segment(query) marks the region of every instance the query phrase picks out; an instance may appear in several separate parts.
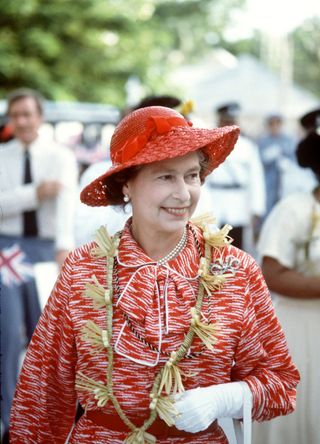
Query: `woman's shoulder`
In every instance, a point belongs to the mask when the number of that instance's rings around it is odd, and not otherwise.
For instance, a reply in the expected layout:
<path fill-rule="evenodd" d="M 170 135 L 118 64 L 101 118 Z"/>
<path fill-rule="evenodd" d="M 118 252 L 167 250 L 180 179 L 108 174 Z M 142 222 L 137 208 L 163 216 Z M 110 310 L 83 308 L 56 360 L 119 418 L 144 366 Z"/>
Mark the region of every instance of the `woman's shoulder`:
<path fill-rule="evenodd" d="M 92 276 L 96 276 L 102 279 L 106 276 L 107 257 L 96 257 L 93 253 L 97 245 L 94 241 L 83 245 L 70 252 L 63 265 L 60 275 L 60 280 L 66 284 L 77 290 L 82 289 L 86 284 L 92 280 Z"/>
<path fill-rule="evenodd" d="M 248 253 L 236 247 L 230 243 L 225 242 L 225 245 L 219 246 L 223 237 L 227 235 L 227 232 L 224 233 L 224 228 L 220 229 L 220 231 L 217 227 L 213 231 L 213 233 L 216 233 L 217 246 L 213 246 L 212 251 L 212 261 L 216 260 L 220 261 L 234 258 L 238 262 L 240 263 L 242 268 L 247 267 L 255 263 L 255 259 Z M 200 245 L 205 245 L 205 240 L 203 230 L 198 226 L 194 224 L 191 224 L 193 230 Z M 221 233 L 221 236 L 218 234 Z M 232 234 L 230 237 L 232 238 Z"/>
<path fill-rule="evenodd" d="M 218 255 L 225 260 L 229 259 L 229 263 L 233 259 L 235 264 L 237 264 L 237 269 L 246 270 L 250 269 L 256 265 L 259 267 L 256 261 L 253 256 L 252 256 L 247 252 L 238 248 L 231 244 L 227 245 L 223 247 L 219 250 Z"/>
<path fill-rule="evenodd" d="M 96 241 L 91 241 L 80 246 L 70 252 L 65 262 L 65 265 L 73 267 L 78 265 L 78 266 L 82 265 L 90 267 L 102 262 L 105 266 L 106 262 L 106 258 L 98 258 L 94 256 L 93 251 L 97 246 Z"/>
<path fill-rule="evenodd" d="M 211 245 L 211 252 L 210 269 L 215 274 L 232 274 L 234 279 L 244 278 L 251 273 L 251 270 L 259 270 L 259 267 L 254 258 L 248 253 L 240 249 L 233 245 L 229 238 L 227 227 L 224 227 L 213 231 L 213 236 L 208 243 Z M 202 231 L 202 230 L 196 227 L 198 237 L 198 241 L 200 245 L 204 246 L 206 242 L 205 236 Z"/>
<path fill-rule="evenodd" d="M 91 251 L 94 247 L 97 244 L 93 241 L 86 243 L 78 247 L 71 252 L 68 257 L 72 262 L 76 262 L 84 260 L 87 260 L 91 258 Z"/>

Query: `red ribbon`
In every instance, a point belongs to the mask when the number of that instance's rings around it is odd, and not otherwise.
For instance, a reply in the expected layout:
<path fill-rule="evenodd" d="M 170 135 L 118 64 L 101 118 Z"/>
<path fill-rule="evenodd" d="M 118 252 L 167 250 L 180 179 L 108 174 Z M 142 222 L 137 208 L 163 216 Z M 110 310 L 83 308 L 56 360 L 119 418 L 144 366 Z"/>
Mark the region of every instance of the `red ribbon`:
<path fill-rule="evenodd" d="M 144 148 L 147 143 L 153 135 L 160 135 L 164 134 L 168 132 L 174 128 L 179 127 L 192 126 L 192 122 L 187 121 L 183 118 L 179 117 L 169 117 L 169 118 L 157 116 L 150 116 L 147 122 L 146 127 L 144 132 L 137 136 L 133 138 L 126 141 L 122 148 L 115 153 L 113 157 L 113 163 L 122 163 L 126 162 L 130 160 Z"/>

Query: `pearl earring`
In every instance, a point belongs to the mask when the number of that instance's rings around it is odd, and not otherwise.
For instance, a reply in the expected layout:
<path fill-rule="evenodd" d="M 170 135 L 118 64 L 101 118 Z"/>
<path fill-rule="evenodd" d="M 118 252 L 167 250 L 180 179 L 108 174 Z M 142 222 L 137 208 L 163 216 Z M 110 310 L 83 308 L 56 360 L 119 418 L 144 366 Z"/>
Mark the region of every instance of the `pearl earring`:
<path fill-rule="evenodd" d="M 127 203 L 131 200 L 130 199 L 129 196 L 125 194 L 123 198 L 124 202 Z"/>

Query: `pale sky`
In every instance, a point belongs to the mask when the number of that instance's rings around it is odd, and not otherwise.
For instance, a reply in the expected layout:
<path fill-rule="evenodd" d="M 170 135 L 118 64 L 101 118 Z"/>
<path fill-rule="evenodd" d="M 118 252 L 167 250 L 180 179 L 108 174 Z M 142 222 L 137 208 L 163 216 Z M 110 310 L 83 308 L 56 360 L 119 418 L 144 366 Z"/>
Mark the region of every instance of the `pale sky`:
<path fill-rule="evenodd" d="M 301 1 L 287 0 L 247 0 L 248 15 L 253 18 L 252 19 L 260 28 L 281 33 L 290 31 L 300 24 L 305 19 L 316 15 L 320 17 L 320 4 L 319 0 L 305 0 Z"/>
<path fill-rule="evenodd" d="M 244 37 L 250 34 L 253 29 L 258 29 L 266 31 L 271 34 L 278 35 L 286 34 L 298 26 L 306 19 L 310 17 L 316 16 L 320 17 L 320 1 L 318 0 L 267 0 L 247 0 L 247 6 L 240 12 L 235 14 L 234 18 L 234 22 L 236 26 L 232 29 L 228 30 L 228 35 L 230 34 L 231 39 L 236 39 L 241 36 Z"/>

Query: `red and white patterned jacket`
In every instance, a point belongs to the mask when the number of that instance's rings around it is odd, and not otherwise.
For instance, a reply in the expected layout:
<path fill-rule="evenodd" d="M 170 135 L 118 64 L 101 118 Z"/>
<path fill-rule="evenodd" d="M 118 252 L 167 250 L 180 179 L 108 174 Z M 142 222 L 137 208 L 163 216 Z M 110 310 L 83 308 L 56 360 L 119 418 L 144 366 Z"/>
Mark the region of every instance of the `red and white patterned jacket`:
<path fill-rule="evenodd" d="M 91 319 L 103 329 L 106 325 L 105 309 L 94 308 L 92 299 L 85 296 L 85 287 L 94 274 L 102 285 L 106 286 L 106 258 L 93 259 L 89 252 L 95 244 L 91 243 L 79 248 L 69 255 L 49 299 L 30 344 L 20 377 L 12 410 L 10 435 L 12 443 L 64 443 L 73 426 L 77 399 L 85 409 L 116 414 L 110 403 L 99 409 L 93 393 L 75 390 L 75 373 L 80 372 L 93 379 L 105 383 L 107 367 L 106 352 L 93 352 L 92 346 L 83 339 L 81 329 Z M 122 233 L 114 278 L 114 302 L 113 332 L 114 358 L 113 383 L 114 391 L 124 411 L 133 422 L 141 425 L 149 416 L 150 392 L 155 376 L 172 351 L 177 349 L 190 325 L 190 308 L 194 306 L 198 290 L 198 278 L 199 260 L 204 250 L 203 231 L 188 223 L 186 248 L 166 265 L 159 266 L 147 256 L 132 237 L 127 223 Z M 213 292 L 210 298 L 205 296 L 202 311 L 209 322 L 218 322 L 220 334 L 212 352 L 204 347 L 196 337 L 190 351 L 192 357 L 183 359 L 178 366 L 189 376 L 183 382 L 186 389 L 241 380 L 247 382 L 253 394 L 253 419 L 261 421 L 292 412 L 295 406 L 296 386 L 299 380 L 299 374 L 289 355 L 284 335 L 275 315 L 268 290 L 258 265 L 248 254 L 232 246 L 227 246 L 212 251 L 212 272 L 231 273 L 222 290 Z M 123 443 L 128 431 L 113 431 L 94 424 L 83 416 L 75 426 L 69 440 L 70 444 L 109 443 Z M 215 435 L 205 434 L 192 436 L 192 444 L 228 442 L 220 428 Z M 176 437 L 156 440 L 162 444 L 190 442 L 190 438 Z"/>

